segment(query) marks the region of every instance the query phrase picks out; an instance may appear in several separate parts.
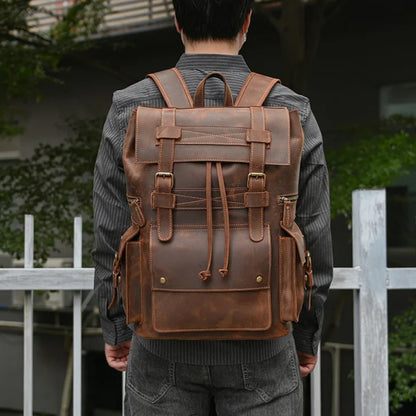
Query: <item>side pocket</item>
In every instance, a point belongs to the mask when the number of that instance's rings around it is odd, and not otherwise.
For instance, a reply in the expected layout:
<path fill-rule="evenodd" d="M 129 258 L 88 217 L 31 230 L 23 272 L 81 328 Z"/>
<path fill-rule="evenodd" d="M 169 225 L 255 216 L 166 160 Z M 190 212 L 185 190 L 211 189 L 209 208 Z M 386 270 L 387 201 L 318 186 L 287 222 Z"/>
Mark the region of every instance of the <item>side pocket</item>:
<path fill-rule="evenodd" d="M 141 321 L 141 282 L 140 259 L 140 241 L 131 241 L 126 244 L 125 259 L 122 266 L 121 273 L 121 290 L 124 308 L 126 315 L 127 323 L 137 323 Z"/>
<path fill-rule="evenodd" d="M 304 298 L 305 291 L 304 268 L 299 258 L 295 241 L 293 237 L 285 237 L 279 236 L 279 302 L 280 320 L 284 322 L 291 321 L 298 321 Z"/>

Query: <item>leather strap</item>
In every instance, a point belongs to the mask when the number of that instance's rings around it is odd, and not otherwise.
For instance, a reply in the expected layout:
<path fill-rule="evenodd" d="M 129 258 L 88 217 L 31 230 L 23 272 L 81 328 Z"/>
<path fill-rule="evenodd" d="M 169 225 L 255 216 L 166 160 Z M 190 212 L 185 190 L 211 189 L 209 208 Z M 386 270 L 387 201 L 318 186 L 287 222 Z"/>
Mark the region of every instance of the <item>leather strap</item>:
<path fill-rule="evenodd" d="M 147 75 L 153 80 L 160 91 L 169 109 L 162 110 L 162 124 L 157 130 L 156 135 L 156 139 L 159 143 L 159 152 L 158 171 L 155 177 L 155 190 L 152 194 L 152 207 L 157 210 L 157 216 L 158 238 L 162 241 L 168 241 L 172 238 L 173 232 L 173 210 L 176 204 L 176 198 L 172 191 L 174 184 L 173 168 L 174 160 L 175 142 L 181 138 L 181 129 L 176 126 L 175 115 L 175 108 L 188 108 L 193 107 L 193 101 L 185 82 L 179 71 L 175 67 L 167 70 Z"/>
<path fill-rule="evenodd" d="M 270 142 L 270 138 L 264 128 L 264 111 L 262 107 L 250 107 L 251 117 L 251 125 L 252 129 L 247 131 L 247 141 L 251 147 L 250 151 L 249 172 L 247 180 L 248 191 L 245 195 L 245 205 L 248 209 L 249 221 L 249 234 L 252 241 L 258 242 L 263 240 L 264 236 L 264 207 L 268 206 L 269 202 L 269 196 L 266 190 L 266 176 L 264 172 L 266 155 L 266 145 Z"/>
<path fill-rule="evenodd" d="M 261 107 L 272 89 L 280 80 L 256 73 L 252 72 L 247 78 L 235 102 L 235 107 L 251 107 L 251 130 L 247 130 L 247 136 L 246 141 L 251 145 L 249 168 L 249 172 L 247 180 L 248 192 L 245 193 L 244 199 L 245 205 L 248 209 L 249 213 L 249 232 L 251 240 L 256 242 L 261 241 L 264 237 L 264 208 L 269 205 L 269 194 L 266 190 L 266 176 L 264 172 L 265 162 L 265 151 L 271 140 L 270 133 L 264 130 L 264 113 Z"/>
<path fill-rule="evenodd" d="M 164 108 L 162 111 L 162 125 L 158 132 L 156 139 L 159 141 L 159 153 L 158 170 L 155 176 L 155 190 L 152 194 L 152 202 L 153 208 L 157 210 L 157 217 L 158 237 L 160 241 L 168 241 L 172 238 L 173 232 L 173 215 L 172 211 L 176 204 L 175 196 L 172 191 L 174 184 L 174 177 L 173 170 L 175 146 L 175 142 L 181 138 L 180 130 L 175 127 L 176 121 L 176 112 L 175 108 Z"/>
<path fill-rule="evenodd" d="M 135 224 L 134 224 L 128 228 L 122 236 L 120 242 L 118 251 L 115 256 L 113 264 L 113 295 L 109 305 L 108 306 L 108 310 L 115 306 L 118 296 L 118 288 L 120 276 L 120 264 L 124 255 L 125 248 L 127 243 L 137 236 L 140 232 L 140 228 Z"/>
<path fill-rule="evenodd" d="M 237 97 L 234 105 L 239 107 L 262 106 L 267 97 L 272 89 L 276 83 L 280 83 L 279 79 L 272 78 L 264 75 L 252 72 L 247 78 Z"/>
<path fill-rule="evenodd" d="M 185 82 L 179 71 L 175 67 L 170 69 L 146 75 L 153 80 L 159 89 L 168 107 L 185 108 L 189 108 L 193 106 L 193 101 Z"/>

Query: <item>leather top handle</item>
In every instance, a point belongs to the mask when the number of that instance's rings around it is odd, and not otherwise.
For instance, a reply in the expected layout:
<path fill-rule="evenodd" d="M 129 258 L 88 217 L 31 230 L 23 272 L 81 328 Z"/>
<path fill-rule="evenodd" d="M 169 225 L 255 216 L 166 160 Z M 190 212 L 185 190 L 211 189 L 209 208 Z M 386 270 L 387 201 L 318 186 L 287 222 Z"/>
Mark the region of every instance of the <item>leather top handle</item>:
<path fill-rule="evenodd" d="M 194 107 L 205 107 L 205 88 L 206 82 L 209 78 L 214 77 L 222 80 L 224 84 L 224 106 L 228 107 L 232 107 L 234 103 L 232 93 L 230 88 L 223 74 L 219 72 L 212 72 L 207 74 L 204 78 L 200 83 L 197 88 L 194 95 Z"/>

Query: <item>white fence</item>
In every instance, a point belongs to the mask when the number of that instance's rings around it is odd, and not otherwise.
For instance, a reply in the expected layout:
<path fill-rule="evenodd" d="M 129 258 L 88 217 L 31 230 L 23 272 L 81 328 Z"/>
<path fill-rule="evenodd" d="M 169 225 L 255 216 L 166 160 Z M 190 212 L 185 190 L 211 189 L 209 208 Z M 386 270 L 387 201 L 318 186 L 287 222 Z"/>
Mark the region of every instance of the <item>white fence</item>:
<path fill-rule="evenodd" d="M 387 308 L 387 290 L 392 289 L 416 289 L 416 268 L 386 268 L 386 202 L 384 190 L 367 190 L 353 192 L 353 268 L 335 268 L 332 289 L 354 289 L 354 350 L 355 416 L 385 416 L 389 415 L 388 390 Z M 82 220 L 76 217 L 74 225 L 74 269 L 33 269 L 33 217 L 27 215 L 25 225 L 25 269 L 0 269 L 0 290 L 25 290 L 24 317 L 24 416 L 33 416 L 33 290 L 70 290 L 74 291 L 73 313 L 73 416 L 81 416 L 81 354 L 82 348 L 81 291 L 93 289 L 93 269 L 81 268 L 82 238 Z M 311 405 L 311 416 L 321 416 L 320 366 L 312 373 Z"/>

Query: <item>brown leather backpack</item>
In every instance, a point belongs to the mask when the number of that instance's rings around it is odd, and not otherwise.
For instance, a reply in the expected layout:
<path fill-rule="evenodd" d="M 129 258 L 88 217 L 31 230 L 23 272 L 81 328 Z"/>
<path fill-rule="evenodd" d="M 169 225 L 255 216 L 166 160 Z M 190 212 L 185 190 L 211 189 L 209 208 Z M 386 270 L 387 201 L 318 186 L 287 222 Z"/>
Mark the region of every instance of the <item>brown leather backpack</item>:
<path fill-rule="evenodd" d="M 139 107 L 132 113 L 126 136 L 123 157 L 132 224 L 122 237 L 114 265 L 114 296 L 109 308 L 116 302 L 119 284 L 128 324 L 134 322 L 137 334 L 146 338 L 171 339 L 264 339 L 282 336 L 289 332 L 288 321 L 297 321 L 304 299 L 306 284 L 312 287 L 312 274 L 309 255 L 305 248 L 304 238 L 295 221 L 300 163 L 303 144 L 303 132 L 297 112 L 283 108 L 262 107 L 263 102 L 278 80 L 254 73 L 250 74 L 234 104 L 230 89 L 223 75 L 216 72 L 207 75 L 198 87 L 193 100 L 180 73 L 175 68 L 150 75 L 160 90 L 168 108 Z M 225 84 L 224 107 L 205 107 L 204 100 L 205 83 L 210 76 L 220 78 Z"/>

